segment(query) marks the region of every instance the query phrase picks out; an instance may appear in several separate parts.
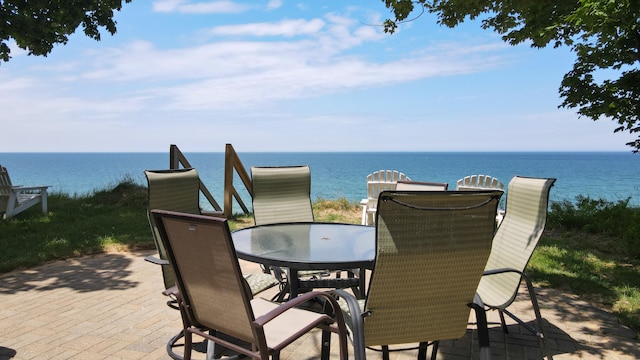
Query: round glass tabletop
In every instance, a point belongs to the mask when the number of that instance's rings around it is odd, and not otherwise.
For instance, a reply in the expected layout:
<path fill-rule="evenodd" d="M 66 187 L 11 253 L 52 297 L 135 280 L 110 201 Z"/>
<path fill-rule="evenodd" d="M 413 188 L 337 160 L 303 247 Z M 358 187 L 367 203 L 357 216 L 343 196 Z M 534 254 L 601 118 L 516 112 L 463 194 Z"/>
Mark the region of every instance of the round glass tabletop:
<path fill-rule="evenodd" d="M 375 258 L 375 228 L 360 225 L 333 223 L 287 223 L 256 226 L 238 230 L 232 233 L 234 245 L 239 258 L 264 264 L 288 267 L 293 266 L 298 269 L 336 269 L 356 267 L 371 267 Z"/>

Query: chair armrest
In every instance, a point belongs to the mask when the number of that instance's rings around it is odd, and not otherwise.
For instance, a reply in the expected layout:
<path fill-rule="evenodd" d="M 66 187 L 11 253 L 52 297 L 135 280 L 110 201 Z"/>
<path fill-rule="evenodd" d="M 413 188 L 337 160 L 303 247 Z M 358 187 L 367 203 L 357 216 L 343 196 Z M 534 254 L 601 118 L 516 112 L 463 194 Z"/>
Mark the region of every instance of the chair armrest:
<path fill-rule="evenodd" d="M 281 304 L 281 305 L 265 314 L 255 319 L 254 323 L 259 326 L 262 327 L 269 322 L 288 310 L 315 298 L 324 298 L 331 306 L 334 313 L 335 320 L 341 332 L 346 330 L 343 315 L 337 302 L 332 295 L 332 291 L 325 292 L 313 291 L 299 296 L 286 302 Z"/>
<path fill-rule="evenodd" d="M 527 289 L 531 298 L 535 300 L 535 291 L 532 283 L 530 279 L 526 273 L 522 271 L 516 269 L 510 268 L 497 268 L 499 269 L 486 270 L 483 272 L 483 276 L 487 276 L 508 273 L 516 273 L 521 276 L 521 280 L 524 279 L 527 286 Z"/>
<path fill-rule="evenodd" d="M 499 268 L 497 269 L 486 270 L 483 272 L 483 276 L 501 274 L 514 272 L 512 273 L 517 273 L 524 277 L 528 276 L 522 271 L 516 269 L 510 268 Z"/>
<path fill-rule="evenodd" d="M 363 225 L 367 225 L 367 219 L 368 213 L 367 215 L 368 209 L 369 199 L 362 199 L 360 203 L 362 207 L 362 215 L 361 224 Z"/>
<path fill-rule="evenodd" d="M 367 314 L 362 314 L 362 310 L 355 296 L 341 289 L 338 289 L 333 291 L 339 296 L 343 298 L 348 307 L 350 323 L 349 327 L 352 331 L 352 338 L 354 350 L 354 355 L 356 359 L 366 359 L 365 352 L 366 352 L 364 336 L 364 322 L 363 318 Z"/>
<path fill-rule="evenodd" d="M 168 260 L 165 260 L 157 258 L 153 256 L 149 255 L 144 258 L 145 261 L 152 263 L 156 265 L 168 265 L 170 264 Z"/>

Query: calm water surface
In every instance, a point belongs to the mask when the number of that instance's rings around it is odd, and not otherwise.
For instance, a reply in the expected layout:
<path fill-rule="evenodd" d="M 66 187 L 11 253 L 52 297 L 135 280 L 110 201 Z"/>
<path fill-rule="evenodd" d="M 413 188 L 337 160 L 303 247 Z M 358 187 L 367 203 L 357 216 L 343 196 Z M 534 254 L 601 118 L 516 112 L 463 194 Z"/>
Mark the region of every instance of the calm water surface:
<path fill-rule="evenodd" d="M 312 198 L 334 199 L 344 197 L 352 201 L 358 201 L 366 196 L 366 176 L 374 171 L 384 169 L 395 169 L 403 172 L 413 180 L 447 182 L 452 189 L 458 179 L 470 174 L 487 174 L 498 178 L 506 184 L 515 175 L 558 178 L 551 192 L 551 201 L 572 200 L 579 195 L 615 200 L 630 198 L 633 205 L 640 205 L 640 156 L 626 152 L 526 153 L 479 153 L 239 153 L 239 157 L 247 170 L 252 166 L 296 165 L 306 164 L 310 166 L 312 175 Z M 169 167 L 169 157 L 168 153 L 0 153 L 0 164 L 8 168 L 14 184 L 35 185 L 52 185 L 52 191 L 81 195 L 119 183 L 123 178 L 128 177 L 142 184 L 146 183 L 142 172 L 146 169 L 165 169 Z M 224 171 L 224 153 L 185 153 L 186 157 L 193 166 L 197 168 L 203 180 L 218 202 L 222 203 Z M 244 199 L 249 199 L 236 175 L 235 184 Z"/>

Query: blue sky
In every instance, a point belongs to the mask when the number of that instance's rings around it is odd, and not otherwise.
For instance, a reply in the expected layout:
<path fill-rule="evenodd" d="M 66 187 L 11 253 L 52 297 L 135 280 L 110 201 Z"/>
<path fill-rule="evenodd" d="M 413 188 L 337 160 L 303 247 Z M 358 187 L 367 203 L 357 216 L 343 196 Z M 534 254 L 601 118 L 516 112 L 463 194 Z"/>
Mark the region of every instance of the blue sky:
<path fill-rule="evenodd" d="M 570 69 L 575 57 L 565 48 L 531 49 L 528 45 L 508 46 L 494 31 L 482 30 L 476 21 L 451 29 L 437 25 L 435 16 L 428 14 L 401 26 L 394 35 L 385 34 L 379 25 L 390 14 L 381 1 L 286 1 L 133 0 L 116 15 L 118 30 L 115 36 L 105 35 L 100 43 L 75 33 L 67 45 L 56 46 L 48 57 L 32 57 L 12 45 L 12 60 L 0 65 L 0 105 L 3 110 L 1 152 L 165 152 L 174 143 L 184 152 L 222 152 L 228 142 L 239 152 L 274 151 L 630 151 L 624 144 L 633 138 L 629 134 L 613 133 L 615 125 L 610 119 L 594 122 L 566 109 L 560 109 L 558 90 L 562 76 Z"/>

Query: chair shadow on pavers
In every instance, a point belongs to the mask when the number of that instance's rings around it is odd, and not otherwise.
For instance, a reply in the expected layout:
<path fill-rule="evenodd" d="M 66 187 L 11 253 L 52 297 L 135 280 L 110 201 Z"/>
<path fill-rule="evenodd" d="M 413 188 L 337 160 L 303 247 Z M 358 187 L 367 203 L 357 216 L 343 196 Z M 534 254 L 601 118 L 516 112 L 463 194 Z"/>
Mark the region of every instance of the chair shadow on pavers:
<path fill-rule="evenodd" d="M 14 349 L 1 346 L 0 347 L 0 359 L 10 359 L 16 356 L 17 354 L 16 350 L 14 350 Z"/>
<path fill-rule="evenodd" d="M 540 306 L 544 315 L 544 323 L 548 346 L 548 354 L 563 359 L 571 358 L 604 359 L 612 357 L 612 353 L 602 350 L 610 347 L 630 356 L 627 359 L 640 358 L 640 347 L 633 331 L 619 324 L 612 315 L 596 308 L 585 302 L 579 301 L 576 295 L 568 295 L 558 290 L 548 289 L 556 295 L 547 294 L 545 290 L 540 291 L 544 296 L 544 301 L 540 301 Z M 496 313 L 488 313 L 489 338 L 491 346 L 491 353 L 494 359 L 540 359 L 539 346 L 537 338 L 514 321 L 508 322 L 506 334 L 502 329 L 499 318 Z M 460 359 L 461 350 L 473 349 L 473 345 L 478 343 L 477 332 L 470 326 L 462 338 L 454 340 L 445 340 L 440 343 L 439 358 L 444 360 L 451 359 Z M 516 300 L 516 306 L 520 308 L 518 312 L 533 312 L 528 299 L 524 294 Z M 593 336 L 589 336 L 590 340 L 583 338 L 589 326 L 593 332 L 601 333 L 603 337 L 601 342 Z M 607 334 L 615 334 L 620 336 L 604 338 Z M 569 298 L 571 296 L 575 297 L 575 301 Z M 529 324 L 534 325 L 532 319 Z M 471 321 L 476 321 L 472 316 Z"/>
<path fill-rule="evenodd" d="M 122 254 L 101 254 L 79 259 L 71 259 L 61 262 L 57 262 L 33 268 L 27 271 L 12 272 L 0 276 L 0 294 L 12 294 L 31 290 L 45 291 L 63 288 L 67 288 L 81 293 L 105 290 L 122 290 L 137 286 L 140 282 L 127 279 L 132 273 L 128 268 L 132 261 Z"/>

